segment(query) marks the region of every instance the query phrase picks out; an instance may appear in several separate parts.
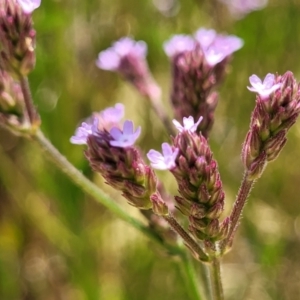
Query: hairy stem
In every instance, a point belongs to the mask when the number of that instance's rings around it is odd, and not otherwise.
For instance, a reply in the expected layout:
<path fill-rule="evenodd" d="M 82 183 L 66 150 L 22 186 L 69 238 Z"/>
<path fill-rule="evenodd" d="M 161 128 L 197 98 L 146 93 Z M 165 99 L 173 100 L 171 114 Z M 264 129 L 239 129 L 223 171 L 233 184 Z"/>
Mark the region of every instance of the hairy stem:
<path fill-rule="evenodd" d="M 226 238 L 222 243 L 220 248 L 224 251 L 229 244 L 229 246 L 231 245 L 236 231 L 238 226 L 239 226 L 239 222 L 247 199 L 255 181 L 254 180 L 250 180 L 249 181 L 247 172 L 245 172 L 238 194 L 234 203 L 233 208 L 230 215 L 230 228 L 228 234 Z"/>
<path fill-rule="evenodd" d="M 94 198 L 98 202 L 105 206 L 105 207 L 111 211 L 121 219 L 137 229 L 153 240 L 155 241 L 167 249 L 170 253 L 182 255 L 183 252 L 176 246 L 171 246 L 163 241 L 156 233 L 139 221 L 132 217 L 125 211 L 116 203 L 105 193 L 98 187 L 88 179 L 67 160 L 51 143 L 43 134 L 39 129 L 33 137 L 32 135 L 33 140 L 44 150 L 47 155 L 63 173 L 64 173 L 78 186 L 85 192 Z"/>
<path fill-rule="evenodd" d="M 160 98 L 151 96 L 147 96 L 147 98 L 150 103 L 152 107 L 152 108 L 158 117 L 162 122 L 166 129 L 169 134 L 175 136 L 176 134 L 174 127 L 171 122 L 170 119 L 166 113 L 165 109 Z"/>
<path fill-rule="evenodd" d="M 20 83 L 21 87 L 27 114 L 31 125 L 34 127 L 40 123 L 40 119 L 37 113 L 33 103 L 30 89 L 29 85 L 28 78 L 20 75 Z"/>
<path fill-rule="evenodd" d="M 220 262 L 219 258 L 215 257 L 214 257 L 209 265 L 210 273 L 210 279 L 211 283 L 212 293 L 213 300 L 224 300 L 223 288 L 222 286 L 221 275 Z"/>
<path fill-rule="evenodd" d="M 182 227 L 172 215 L 170 212 L 169 215 L 163 217 L 169 224 L 176 233 L 181 237 L 188 248 L 193 251 L 196 256 L 202 261 L 208 261 L 209 259 L 208 255 L 204 252 L 204 251 L 194 240 Z"/>

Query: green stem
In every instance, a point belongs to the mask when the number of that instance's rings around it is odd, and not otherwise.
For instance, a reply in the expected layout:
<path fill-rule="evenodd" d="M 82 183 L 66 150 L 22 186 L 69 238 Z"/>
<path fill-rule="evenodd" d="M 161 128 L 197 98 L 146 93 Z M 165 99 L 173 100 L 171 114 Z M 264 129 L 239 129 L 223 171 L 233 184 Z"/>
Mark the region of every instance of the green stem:
<path fill-rule="evenodd" d="M 160 98 L 147 95 L 149 96 L 146 96 L 151 105 L 152 108 L 158 117 L 162 122 L 166 129 L 169 134 L 175 136 L 176 134 L 176 132 L 173 125 L 170 120 L 170 119 L 166 113 L 165 109 Z"/>
<path fill-rule="evenodd" d="M 186 276 L 185 277 L 185 283 L 188 293 L 189 294 L 191 299 L 197 300 L 201 300 L 205 299 L 203 295 L 201 293 L 199 289 L 199 280 L 195 271 L 195 267 L 192 260 L 190 255 L 187 253 L 181 258 L 183 258 L 183 262 L 181 265 L 184 272 Z"/>
<path fill-rule="evenodd" d="M 239 222 L 247 199 L 255 181 L 248 178 L 248 174 L 249 173 L 245 172 L 238 194 L 234 203 L 233 208 L 229 217 L 230 219 L 230 228 L 227 236 L 225 240 L 222 242 L 221 247 L 221 251 L 226 251 L 227 246 L 231 246 L 234 236 L 238 226 L 239 226 Z"/>
<path fill-rule="evenodd" d="M 199 260 L 204 261 L 208 261 L 209 259 L 208 255 L 204 252 L 204 251 L 193 239 L 176 220 L 170 212 L 169 215 L 163 217 L 168 223 L 171 227 L 183 240 L 186 246 L 197 256 Z"/>
<path fill-rule="evenodd" d="M 30 89 L 29 85 L 28 78 L 20 75 L 20 83 L 23 95 L 25 105 L 28 116 L 30 123 L 34 128 L 40 124 L 40 119 L 38 114 L 37 113 L 33 103 Z"/>
<path fill-rule="evenodd" d="M 212 294 L 213 300 L 224 300 L 224 297 L 222 284 L 221 277 L 220 262 L 219 258 L 215 257 L 214 257 L 209 265 L 210 273 L 210 278 L 212 290 Z"/>
<path fill-rule="evenodd" d="M 177 247 L 166 244 L 156 233 L 139 221 L 132 217 L 125 211 L 116 203 L 109 196 L 93 183 L 88 179 L 69 162 L 51 143 L 43 134 L 39 129 L 34 136 L 32 135 L 33 140 L 44 150 L 47 155 L 56 165 L 60 170 L 64 173 L 78 186 L 85 192 L 94 198 L 98 202 L 105 206 L 105 207 L 111 211 L 121 219 L 129 224 L 162 246 L 166 248 L 170 252 L 174 254 L 178 254 L 182 255 L 182 251 Z"/>

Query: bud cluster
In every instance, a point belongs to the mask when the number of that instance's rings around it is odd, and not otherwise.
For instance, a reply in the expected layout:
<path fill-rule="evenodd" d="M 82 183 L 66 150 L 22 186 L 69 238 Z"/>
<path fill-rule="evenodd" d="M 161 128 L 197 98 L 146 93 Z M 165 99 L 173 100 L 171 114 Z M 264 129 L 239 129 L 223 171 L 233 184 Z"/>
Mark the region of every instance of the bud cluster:
<path fill-rule="evenodd" d="M 141 209 L 148 209 L 152 208 L 152 203 L 150 200 L 150 196 L 156 192 L 156 177 L 152 169 L 144 163 L 138 150 L 133 147 L 122 148 L 118 147 L 114 147 L 110 145 L 111 137 L 107 132 L 104 132 L 100 135 L 89 135 L 87 142 L 88 148 L 85 153 L 88 160 L 92 168 L 101 174 L 108 184 L 118 190 L 122 191 L 123 195 L 131 205 Z"/>
<path fill-rule="evenodd" d="M 247 170 L 249 178 L 254 179 L 259 178 L 267 162 L 269 162 L 277 158 L 287 140 L 286 135 L 290 127 L 294 124 L 300 113 L 300 94 L 299 85 L 296 81 L 292 73 L 288 71 L 284 75 L 280 76 L 271 74 L 267 75 L 263 82 L 255 75 L 250 76 L 250 82 L 253 86 L 248 88 L 250 91 L 257 92 L 256 105 L 251 118 L 250 128 L 247 135 L 243 146 L 242 157 L 243 162 Z"/>
<path fill-rule="evenodd" d="M 1 49 L 0 53 L 1 63 L 1 67 L 15 76 L 26 76 L 34 68 L 35 62 L 35 39 L 36 33 L 33 27 L 31 15 L 25 12 L 22 7 L 16 0 L 2 0 L 0 4 L 0 33 Z"/>
<path fill-rule="evenodd" d="M 219 219 L 224 207 L 224 201 L 225 195 L 223 190 L 217 163 L 213 158 L 212 153 L 206 139 L 202 134 L 188 131 L 181 131 L 174 139 L 173 144 L 179 151 L 176 161 L 176 167 L 171 170 L 177 181 L 179 189 L 180 196 L 175 197 L 178 209 L 185 215 L 189 217 L 189 229 L 197 239 L 209 241 L 216 241 L 222 239 L 226 234 L 228 228 L 219 224 Z"/>
<path fill-rule="evenodd" d="M 218 35 L 214 30 L 209 30 L 202 28 L 195 33 L 195 37 L 184 35 L 179 35 L 175 36 L 165 43 L 164 47 L 167 54 L 171 59 L 172 65 L 172 73 L 173 81 L 171 93 L 171 101 L 175 111 L 175 119 L 181 119 L 184 117 L 193 116 L 196 120 L 203 115 L 203 120 L 199 125 L 198 129 L 206 138 L 214 122 L 214 114 L 218 101 L 218 97 L 217 93 L 213 91 L 223 78 L 232 53 L 242 47 L 243 43 L 239 37 Z"/>
<path fill-rule="evenodd" d="M 30 122 L 25 107 L 23 94 L 19 82 L 15 81 L 7 72 L 0 70 L 0 124 L 7 126 L 9 128 L 15 132 L 18 131 L 24 131 L 30 128 Z"/>

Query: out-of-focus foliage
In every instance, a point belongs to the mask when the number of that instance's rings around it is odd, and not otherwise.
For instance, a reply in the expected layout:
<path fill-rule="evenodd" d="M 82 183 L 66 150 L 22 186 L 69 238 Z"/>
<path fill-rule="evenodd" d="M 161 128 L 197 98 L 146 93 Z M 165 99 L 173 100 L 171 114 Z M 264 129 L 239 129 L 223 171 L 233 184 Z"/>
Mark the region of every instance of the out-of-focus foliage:
<path fill-rule="evenodd" d="M 212 27 L 218 31 L 236 35 L 244 39 L 245 46 L 235 54 L 228 75 L 220 88 L 221 98 L 210 140 L 215 157 L 218 161 L 227 196 L 226 208 L 229 212 L 243 173 L 240 157 L 241 145 L 248 128 L 251 112 L 254 106 L 255 96 L 247 91 L 248 77 L 254 73 L 263 78 L 268 72 L 281 74 L 290 69 L 300 80 L 300 4 L 299 0 L 269 1 L 267 8 L 252 13 L 239 20 L 232 19 L 225 6 L 218 1 L 182 0 L 126 0 L 104 0 L 74 1 L 44 0 L 33 16 L 37 33 L 37 67 L 29 77 L 34 98 L 42 117 L 42 128 L 55 145 L 82 171 L 105 189 L 107 188 L 99 177 L 92 173 L 83 154 L 83 147 L 71 145 L 69 139 L 78 123 L 93 112 L 118 102 L 126 103 L 126 115 L 144 128 L 139 144 L 142 149 L 157 148 L 168 137 L 145 101 L 115 74 L 99 70 L 95 65 L 97 54 L 122 36 L 129 35 L 147 42 L 149 63 L 155 77 L 163 89 L 165 105 L 172 117 L 169 101 L 170 75 L 169 62 L 162 49 L 162 43 L 174 33 L 192 33 L 200 27 Z M 0 130 L 0 300 L 29 299 L 77 299 L 129 300 L 152 299 L 187 299 L 184 281 L 175 261 L 162 253 L 143 236 L 86 196 L 48 161 L 37 146 L 2 129 Z M 279 159 L 269 165 L 252 192 L 233 249 L 223 260 L 223 271 L 226 299 L 296 299 L 300 293 L 300 125 L 296 124 L 289 134 L 289 140 Z M 110 194 L 133 214 L 138 215 L 115 191 L 109 190 Z M 166 182 L 172 192 L 177 193 L 173 182 L 168 176 Z"/>

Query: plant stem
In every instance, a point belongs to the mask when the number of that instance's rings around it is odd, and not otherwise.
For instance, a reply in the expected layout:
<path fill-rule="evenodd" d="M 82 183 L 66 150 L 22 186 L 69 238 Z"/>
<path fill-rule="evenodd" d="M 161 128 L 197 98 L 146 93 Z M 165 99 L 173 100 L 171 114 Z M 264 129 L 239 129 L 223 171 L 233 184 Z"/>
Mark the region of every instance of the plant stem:
<path fill-rule="evenodd" d="M 19 80 L 20 78 L 20 83 L 24 99 L 24 101 L 30 124 L 34 127 L 40 123 L 40 120 L 33 103 L 30 89 L 29 85 L 28 78 L 21 75 L 20 74 Z"/>
<path fill-rule="evenodd" d="M 213 300 L 224 300 L 223 288 L 222 286 L 221 275 L 220 262 L 219 258 L 215 257 L 214 257 L 209 265 L 210 273 L 210 278 L 212 290 Z"/>
<path fill-rule="evenodd" d="M 175 136 L 176 134 L 174 127 L 171 122 L 167 114 L 160 98 L 149 95 L 148 94 L 147 98 L 150 103 L 152 107 L 152 108 L 158 117 L 162 122 L 166 129 L 169 134 Z"/>
<path fill-rule="evenodd" d="M 241 217 L 243 209 L 245 205 L 251 189 L 252 188 L 255 181 L 254 180 L 250 180 L 249 181 L 247 172 L 245 172 L 243 178 L 238 194 L 234 203 L 234 204 L 233 208 L 229 217 L 230 219 L 230 228 L 228 234 L 226 238 L 222 243 L 221 245 L 221 249 L 222 251 L 226 250 L 226 247 L 231 245 L 234 237 L 234 235 L 239 225 L 239 221 Z"/>
<path fill-rule="evenodd" d="M 177 234 L 180 235 L 187 247 L 191 250 L 198 256 L 199 260 L 204 261 L 208 261 L 209 259 L 208 255 L 204 252 L 204 251 L 192 238 L 182 227 L 173 216 L 170 212 L 169 215 L 163 217 Z"/>
<path fill-rule="evenodd" d="M 189 253 L 187 253 L 181 258 L 183 259 L 183 263 L 181 265 L 185 274 L 186 287 L 191 299 L 200 300 L 206 299 L 201 294 L 199 289 L 199 285 L 197 275 L 195 271 L 195 267 Z"/>
<path fill-rule="evenodd" d="M 156 233 L 139 221 L 132 217 L 125 211 L 116 203 L 105 193 L 98 187 L 88 179 L 67 160 L 51 143 L 43 134 L 39 129 L 34 136 L 32 135 L 33 140 L 37 142 L 39 146 L 43 149 L 48 156 L 56 165 L 60 170 L 64 173 L 78 186 L 84 191 L 115 214 L 121 219 L 140 231 L 150 238 L 158 243 L 162 246 L 166 248 L 170 253 L 182 255 L 183 252 L 176 246 L 171 246 L 165 243 Z"/>

